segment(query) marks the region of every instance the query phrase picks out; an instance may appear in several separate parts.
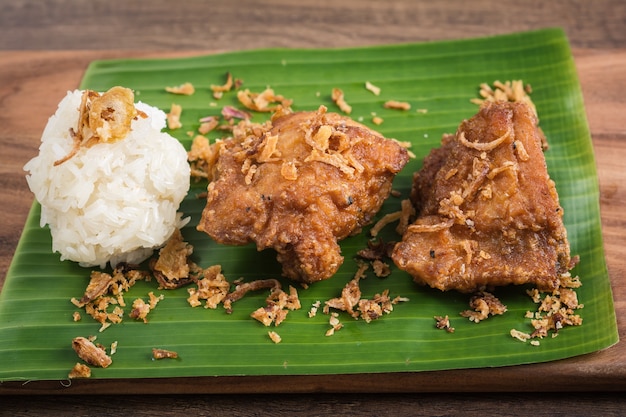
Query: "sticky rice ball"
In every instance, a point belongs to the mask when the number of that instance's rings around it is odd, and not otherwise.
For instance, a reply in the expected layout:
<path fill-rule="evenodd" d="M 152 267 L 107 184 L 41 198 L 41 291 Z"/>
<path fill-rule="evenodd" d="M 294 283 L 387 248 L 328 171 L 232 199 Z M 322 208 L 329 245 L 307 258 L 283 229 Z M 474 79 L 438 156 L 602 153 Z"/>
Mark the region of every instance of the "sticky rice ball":
<path fill-rule="evenodd" d="M 185 221 L 178 209 L 190 187 L 190 172 L 186 151 L 177 139 L 162 131 L 166 124 L 165 112 L 141 102 L 133 103 L 132 91 L 115 90 L 127 101 L 126 105 L 115 96 L 95 111 L 96 98 L 91 102 L 92 107 L 85 107 L 86 94 L 82 90 L 70 91 L 60 103 L 56 112 L 49 120 L 42 135 L 39 154 L 24 166 L 28 184 L 41 206 L 40 227 L 48 225 L 52 236 L 52 250 L 61 254 L 61 260 L 72 260 L 83 266 L 115 266 L 120 262 L 139 263 L 151 255 L 154 249 L 163 245 L 176 229 L 183 226 Z M 127 129 L 116 129 L 115 120 L 110 121 L 111 113 L 114 117 L 127 118 Z M 131 114 L 124 114 L 124 104 Z M 99 97 L 98 93 L 90 92 L 95 98 Z"/>

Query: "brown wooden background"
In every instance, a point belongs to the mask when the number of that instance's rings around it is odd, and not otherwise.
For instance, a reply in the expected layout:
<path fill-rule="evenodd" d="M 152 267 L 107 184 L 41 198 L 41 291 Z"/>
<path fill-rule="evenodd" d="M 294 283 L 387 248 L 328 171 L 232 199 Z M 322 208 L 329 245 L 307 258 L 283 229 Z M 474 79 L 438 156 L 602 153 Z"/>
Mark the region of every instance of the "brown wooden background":
<path fill-rule="evenodd" d="M 233 0 L 226 2 L 194 0 L 164 1 L 0 0 L 0 200 L 3 208 L 0 223 L 0 285 L 4 279 L 33 198 L 24 179 L 22 166 L 35 154 L 43 127 L 66 90 L 76 88 L 88 63 L 95 59 L 151 55 L 168 56 L 192 53 L 272 47 L 337 47 L 466 38 L 557 26 L 564 28 L 571 42 L 583 92 L 596 155 L 601 192 L 601 209 L 607 261 L 614 293 L 620 338 L 626 337 L 626 286 L 623 279 L 626 272 L 626 209 L 626 2 L 620 0 L 572 1 L 519 1 L 319 0 L 315 2 Z M 175 395 L 102 396 L 96 390 L 115 391 L 112 385 L 86 385 L 79 396 L 32 395 L 26 396 L 0 395 L 0 415 L 95 415 L 130 413 L 134 415 L 324 415 L 536 415 L 573 414 L 621 415 L 626 413 L 626 404 L 621 391 L 626 391 L 626 347 L 624 341 L 611 349 L 582 357 L 548 364 L 490 370 L 432 373 L 416 376 L 369 378 L 353 383 L 349 393 L 325 393 L 334 384 L 345 386 L 353 382 L 348 378 L 273 380 L 225 381 L 215 395 L 180 395 L 200 391 L 196 381 L 181 381 Z M 301 394 L 254 394 L 254 383 L 293 385 L 289 391 Z M 466 392 L 448 393 L 448 385 L 459 386 L 459 380 L 467 384 Z M 20 391 L 0 385 L 0 394 Z M 171 383 L 163 382 L 162 388 L 172 391 Z M 159 391 L 158 382 L 145 391 Z M 36 385 L 26 392 L 37 394 Z M 129 385 L 128 390 L 143 391 Z"/>

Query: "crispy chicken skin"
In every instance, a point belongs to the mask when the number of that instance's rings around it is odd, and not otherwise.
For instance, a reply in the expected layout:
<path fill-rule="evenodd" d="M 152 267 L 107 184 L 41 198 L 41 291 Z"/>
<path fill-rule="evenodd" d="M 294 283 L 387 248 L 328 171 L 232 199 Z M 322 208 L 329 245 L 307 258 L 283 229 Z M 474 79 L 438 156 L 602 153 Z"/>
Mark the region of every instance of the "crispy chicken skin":
<path fill-rule="evenodd" d="M 207 203 L 198 227 L 221 244 L 241 245 L 254 242 L 259 250 L 270 248 L 276 249 L 278 261 L 282 263 L 283 275 L 297 281 L 308 283 L 330 278 L 344 261 L 337 241 L 361 231 L 361 227 L 369 223 L 391 191 L 392 180 L 408 161 L 408 152 L 398 142 L 387 139 L 369 128 L 341 115 L 327 112 L 324 106 L 313 112 L 294 112 L 279 110 L 274 114 L 271 121 L 262 125 L 245 122 L 240 123 L 233 132 L 233 136 L 219 144 L 219 153 L 208 189 Z"/>
<path fill-rule="evenodd" d="M 411 274 L 417 283 L 443 290 L 470 292 L 490 287 L 530 283 L 545 291 L 559 287 L 560 277 L 574 266 L 562 218 L 563 211 L 560 206 L 554 183 L 549 177 L 542 149 L 543 136 L 534 113 L 525 103 L 501 102 L 485 103 L 474 117 L 462 122 L 455 135 L 445 135 L 440 148 L 434 150 L 425 158 L 423 168 L 414 175 L 411 199 L 416 208 L 417 218 L 394 249 L 392 257 L 397 266 Z"/>

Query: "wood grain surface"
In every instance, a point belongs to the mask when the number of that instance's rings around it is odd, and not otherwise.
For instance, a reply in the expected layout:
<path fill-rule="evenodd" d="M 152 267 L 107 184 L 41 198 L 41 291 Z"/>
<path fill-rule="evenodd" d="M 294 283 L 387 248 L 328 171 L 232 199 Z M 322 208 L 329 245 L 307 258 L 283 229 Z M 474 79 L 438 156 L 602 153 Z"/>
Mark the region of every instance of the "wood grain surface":
<path fill-rule="evenodd" d="M 619 1 L 447 1 L 372 1 L 340 0 L 311 3 L 284 0 L 264 1 L 190 1 L 174 3 L 162 0 L 142 1 L 0 1 L 0 197 L 3 206 L 0 224 L 0 286 L 4 279 L 33 198 L 25 182 L 22 166 L 35 154 L 44 125 L 66 90 L 76 88 L 90 60 L 118 57 L 169 56 L 274 46 L 299 47 L 338 47 L 474 37 L 556 26 L 564 27 L 571 42 L 582 88 L 596 157 L 601 192 L 600 201 L 606 257 L 615 300 L 620 339 L 626 338 L 626 259 L 624 247 L 626 228 L 626 101 L 626 3 Z M 265 415 L 465 415 L 528 415 L 581 414 L 622 415 L 626 407 L 621 391 L 626 391 L 626 343 L 622 342 L 605 351 L 557 362 L 520 367 L 391 375 L 339 376 L 323 382 L 318 378 L 226 378 L 219 381 L 178 380 L 176 395 L 103 396 L 98 394 L 121 392 L 155 393 L 171 383 L 160 380 L 127 382 L 105 381 L 73 387 L 78 396 L 57 396 L 66 393 L 61 387 L 35 384 L 27 388 L 0 384 L 0 415 L 90 415 L 132 413 L 136 415 Z M 346 393 L 328 393 L 327 383 L 345 388 Z M 468 387 L 449 394 L 449 381 Z M 210 384 L 215 395 L 191 395 L 209 390 L 198 383 Z M 271 394 L 257 395 L 261 383 Z M 13 396 L 21 393 L 54 395 Z M 282 394 L 288 385 L 292 394 Z"/>
<path fill-rule="evenodd" d="M 164 0 L 93 0 L 89 1 L 71 0 L 3 0 L 0 18 L 0 45 L 4 49 L 56 50 L 107 49 L 141 50 L 218 49 L 247 49 L 272 46 L 300 47 L 350 46 L 451 39 L 491 35 L 551 26 L 564 27 L 575 47 L 598 48 L 620 48 L 626 43 L 626 3 L 618 0 L 558 0 L 554 1 L 484 0 L 457 0 L 435 1 L 411 0 L 317 0 L 313 2 L 281 0 L 237 0 L 223 1 L 189 0 L 175 2 Z"/>

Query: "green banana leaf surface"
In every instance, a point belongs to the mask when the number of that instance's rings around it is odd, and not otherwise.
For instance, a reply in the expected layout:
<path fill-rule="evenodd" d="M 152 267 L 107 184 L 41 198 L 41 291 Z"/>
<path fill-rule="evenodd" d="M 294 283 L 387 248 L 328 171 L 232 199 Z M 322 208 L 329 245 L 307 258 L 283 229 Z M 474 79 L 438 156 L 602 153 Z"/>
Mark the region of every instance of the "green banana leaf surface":
<path fill-rule="evenodd" d="M 103 91 L 118 84 L 135 90 L 136 99 L 168 111 L 173 102 L 182 105 L 182 128 L 170 132 L 188 149 L 192 141 L 187 131 L 196 131 L 201 117 L 219 114 L 225 104 L 241 108 L 233 91 L 216 100 L 209 86 L 224 84 L 226 72 L 243 81 L 243 87 L 257 93 L 270 86 L 275 92 L 293 100 L 293 110 L 316 110 L 321 104 L 340 112 L 331 99 L 332 88 L 341 88 L 353 110 L 350 116 L 392 138 L 410 142 L 415 156 L 395 180 L 394 187 L 402 196 L 388 198 L 377 218 L 400 209 L 400 201 L 409 195 L 412 173 L 421 167 L 424 155 L 440 144 L 442 134 L 455 132 L 460 122 L 478 111 L 470 99 L 477 97 L 480 83 L 520 79 L 532 86 L 532 96 L 550 146 L 545 154 L 549 172 L 557 187 L 573 255 L 580 255 L 580 263 L 573 271 L 584 284 L 577 291 L 583 325 L 563 328 L 556 337 L 543 338 L 537 346 L 511 338 L 510 330 L 533 331 L 525 312 L 537 311 L 524 286 L 496 289 L 495 294 L 509 308 L 506 313 L 475 324 L 458 314 L 468 308 L 469 295 L 420 287 L 392 264 L 390 276 L 378 279 L 370 270 L 360 284 L 364 299 L 388 289 L 390 297 L 402 296 L 410 300 L 395 305 L 393 311 L 369 323 L 338 313 L 344 327 L 327 337 L 329 314 L 307 315 L 312 305 L 338 296 L 357 271 L 356 252 L 368 246 L 368 229 L 341 242 L 345 262 L 333 278 L 298 290 L 302 308 L 291 312 L 280 326 L 267 327 L 250 317 L 250 313 L 265 304 L 268 291 L 253 292 L 233 304 L 232 315 L 222 309 L 193 308 L 187 303 L 188 289 L 160 290 L 156 281 L 138 283 L 124 296 L 128 305 L 137 297 L 147 298 L 150 291 L 165 297 L 148 316 L 148 323 L 129 318 L 127 306 L 124 321 L 99 333 L 100 324 L 85 314 L 77 323 L 71 316 L 77 309 L 69 299 L 82 296 L 91 272 L 52 253 L 49 229 L 39 227 L 40 206 L 34 202 L 0 296 L 0 380 L 64 380 L 78 359 L 70 344 L 74 337 L 96 335 L 97 342 L 107 347 L 118 342 L 111 367 L 92 369 L 92 378 L 141 378 L 197 376 L 330 374 L 399 372 L 506 366 L 550 361 L 590 353 L 616 344 L 618 338 L 612 294 L 604 257 L 599 211 L 599 194 L 594 157 L 580 86 L 566 35 L 559 28 L 536 31 L 465 40 L 341 49 L 280 49 L 250 50 L 174 59 L 134 59 L 94 61 L 86 71 L 80 87 Z M 228 281 L 279 278 L 286 289 L 290 282 L 280 277 L 281 268 L 271 250 L 258 252 L 253 245 L 238 247 L 220 246 L 196 229 L 205 202 L 196 196 L 205 190 L 207 182 L 195 182 L 180 210 L 192 220 L 182 231 L 184 238 L 194 246 L 193 260 L 204 268 L 219 263 Z M 197 91 L 191 96 L 172 95 L 164 87 L 191 82 Z M 153 360 L 152 347 L 177 351 L 178 359 Z M 382 108 L 385 100 L 409 101 L 412 109 L 403 111 Z M 434 317 L 449 315 L 453 333 L 436 328 Z M 382 239 L 399 240 L 391 225 L 382 232 Z M 274 344 L 268 336 L 270 329 L 281 335 L 282 343 Z M 381 88 L 380 96 L 364 88 L 367 81 Z M 254 121 L 266 120 L 267 114 L 252 112 Z M 380 125 L 372 124 L 373 113 L 385 121 Z M 210 132 L 211 139 L 224 135 Z"/>

